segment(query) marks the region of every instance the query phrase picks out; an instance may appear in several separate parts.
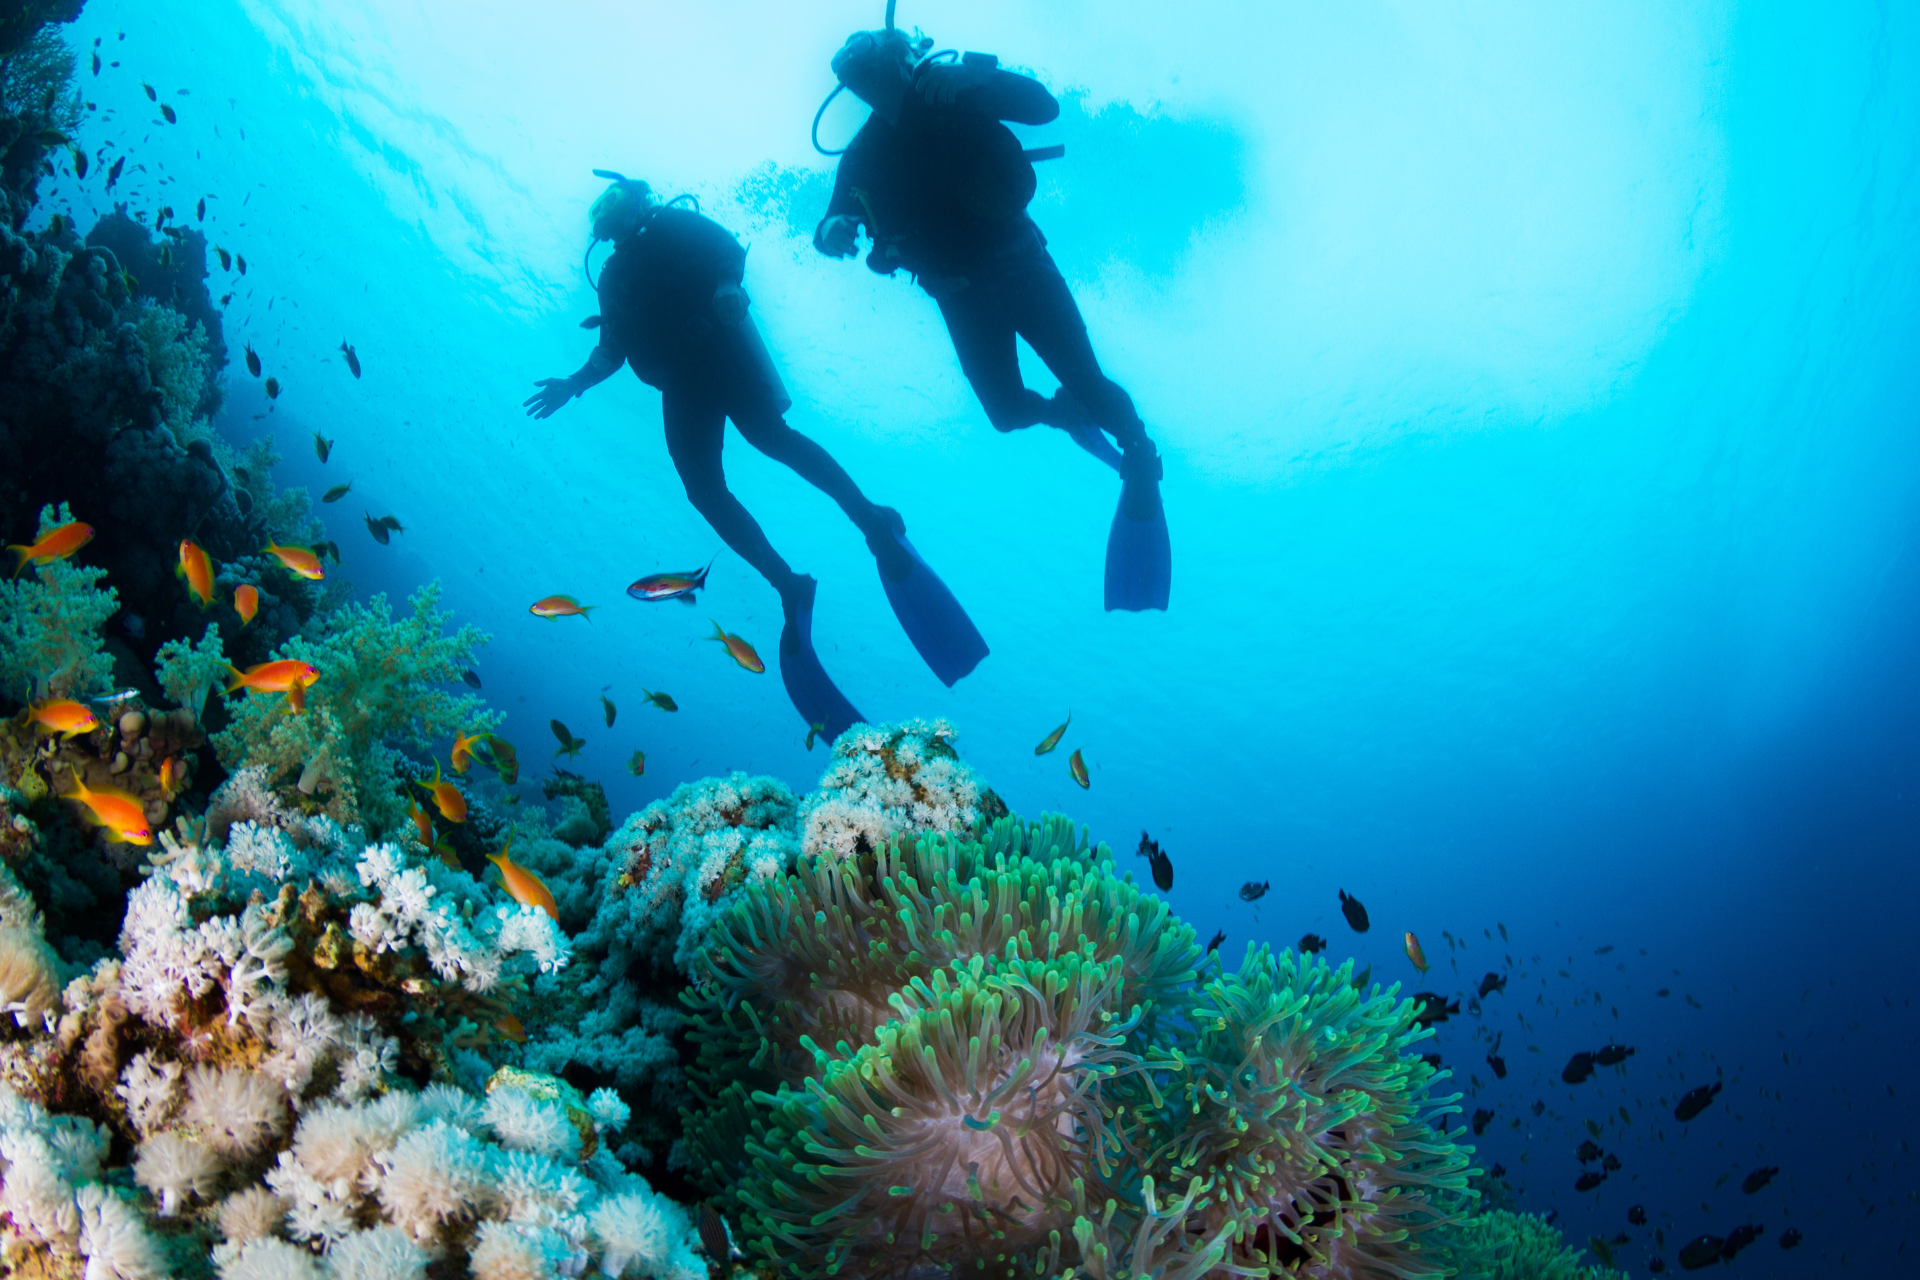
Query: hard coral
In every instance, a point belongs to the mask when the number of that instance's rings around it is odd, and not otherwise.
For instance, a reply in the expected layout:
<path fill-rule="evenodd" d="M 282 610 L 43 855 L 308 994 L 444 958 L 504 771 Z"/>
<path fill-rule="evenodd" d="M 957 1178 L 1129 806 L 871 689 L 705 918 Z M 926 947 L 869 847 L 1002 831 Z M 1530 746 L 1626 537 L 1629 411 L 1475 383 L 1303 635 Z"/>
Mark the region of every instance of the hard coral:
<path fill-rule="evenodd" d="M 834 741 L 832 761 L 801 812 L 802 848 L 809 854 L 833 853 L 845 858 L 869 853 L 893 837 L 917 833 L 952 833 L 964 831 L 983 816 L 990 820 L 1007 814 L 1004 804 L 960 761 L 951 744 L 957 734 L 949 723 L 913 720 L 896 725 L 855 725 Z"/>

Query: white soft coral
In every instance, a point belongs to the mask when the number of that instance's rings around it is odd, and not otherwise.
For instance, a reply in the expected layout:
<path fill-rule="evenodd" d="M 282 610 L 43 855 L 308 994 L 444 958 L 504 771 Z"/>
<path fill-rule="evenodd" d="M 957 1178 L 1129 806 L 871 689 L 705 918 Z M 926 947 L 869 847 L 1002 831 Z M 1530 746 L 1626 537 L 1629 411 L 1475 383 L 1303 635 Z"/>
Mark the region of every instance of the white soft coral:
<path fill-rule="evenodd" d="M 222 1070 L 198 1064 L 188 1074 L 188 1101 L 182 1119 L 198 1128 L 204 1142 L 218 1154 L 245 1158 L 258 1152 L 285 1129 L 288 1117 L 285 1093 L 274 1081 L 257 1073 L 236 1069 Z"/>
<path fill-rule="evenodd" d="M 390 1220 L 424 1243 L 434 1240 L 447 1224 L 476 1216 L 490 1189 L 492 1156 L 487 1148 L 465 1130 L 438 1121 L 407 1133 L 392 1150 L 376 1156 L 375 1194 Z"/>
<path fill-rule="evenodd" d="M 205 1198 L 215 1185 L 222 1168 L 222 1161 L 204 1146 L 178 1133 L 167 1132 L 153 1135 L 139 1146 L 134 1167 L 134 1180 L 158 1199 L 160 1216 L 173 1216 L 193 1197 Z"/>

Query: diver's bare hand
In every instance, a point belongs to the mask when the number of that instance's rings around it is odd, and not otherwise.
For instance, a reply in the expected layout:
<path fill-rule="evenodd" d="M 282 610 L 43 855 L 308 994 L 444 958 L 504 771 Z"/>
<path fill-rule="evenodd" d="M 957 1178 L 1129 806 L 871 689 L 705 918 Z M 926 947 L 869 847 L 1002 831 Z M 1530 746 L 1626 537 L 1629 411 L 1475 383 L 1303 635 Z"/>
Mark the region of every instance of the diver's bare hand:
<path fill-rule="evenodd" d="M 816 248 L 829 256 L 844 258 L 853 256 L 857 249 L 859 221 L 851 216 L 836 215 L 823 220 L 815 236 Z"/>
<path fill-rule="evenodd" d="M 542 379 L 536 385 L 541 389 L 523 402 L 527 414 L 538 419 L 549 418 L 579 393 L 572 378 Z"/>
<path fill-rule="evenodd" d="M 724 325 L 735 325 L 744 320 L 748 312 L 751 299 L 740 285 L 731 283 L 719 285 L 712 298 L 712 308 L 715 318 Z"/>

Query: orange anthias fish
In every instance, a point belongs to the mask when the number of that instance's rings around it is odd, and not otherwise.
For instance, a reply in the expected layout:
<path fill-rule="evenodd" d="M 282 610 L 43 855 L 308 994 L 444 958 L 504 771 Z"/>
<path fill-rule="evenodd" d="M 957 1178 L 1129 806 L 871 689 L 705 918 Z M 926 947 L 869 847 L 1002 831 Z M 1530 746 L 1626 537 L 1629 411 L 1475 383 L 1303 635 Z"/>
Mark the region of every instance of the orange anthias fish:
<path fill-rule="evenodd" d="M 243 627 L 250 624 L 257 613 L 259 602 L 258 589 L 251 584 L 243 584 L 236 589 L 234 597 L 234 608 L 242 620 Z"/>
<path fill-rule="evenodd" d="M 158 771 L 158 781 L 166 798 L 170 800 L 177 795 L 184 780 L 185 768 L 179 757 L 169 756 L 162 763 Z"/>
<path fill-rule="evenodd" d="M 179 545 L 176 575 L 184 578 L 191 592 L 199 600 L 200 607 L 204 608 L 212 602 L 214 591 L 213 564 L 205 551 L 190 539 L 183 539 Z"/>
<path fill-rule="evenodd" d="M 1084 789 L 1088 789 L 1090 785 L 1090 778 L 1080 749 L 1076 748 L 1069 760 L 1069 768 L 1074 781 Z"/>
<path fill-rule="evenodd" d="M 739 636 L 726 633 L 717 622 L 713 622 L 716 633 L 711 639 L 721 642 L 725 647 L 727 652 L 739 666 L 755 673 L 764 673 L 766 667 L 752 646 Z"/>
<path fill-rule="evenodd" d="M 695 592 L 704 587 L 713 562 L 709 561 L 708 566 L 696 572 L 666 572 L 645 576 L 630 585 L 626 592 L 633 598 L 649 602 L 678 598 L 688 605 L 695 604 Z"/>
<path fill-rule="evenodd" d="M 443 780 L 437 760 L 433 782 L 422 784 L 432 795 L 436 806 L 444 818 L 455 823 L 463 823 L 467 816 L 467 806 L 464 796 L 450 783 Z"/>
<path fill-rule="evenodd" d="M 457 736 L 450 751 L 450 764 L 456 773 L 464 774 L 473 764 L 472 750 L 487 736 L 484 734 Z"/>
<path fill-rule="evenodd" d="M 88 788 L 76 771 L 74 775 L 75 790 L 63 794 L 62 798 L 78 802 L 88 810 L 91 820 L 107 829 L 109 842 L 149 845 L 153 839 L 142 805 L 136 797 L 110 787 L 95 791 Z"/>
<path fill-rule="evenodd" d="M 580 616 L 590 621 L 590 611 L 599 606 L 582 606 L 574 598 L 564 595 L 554 595 L 542 599 L 530 606 L 530 612 L 541 617 L 551 619 L 567 616 Z"/>
<path fill-rule="evenodd" d="M 92 711 L 82 704 L 68 699 L 59 699 L 46 702 L 32 708 L 29 717 L 32 722 L 69 739 L 79 734 L 89 732 L 99 727 L 99 721 Z"/>
<path fill-rule="evenodd" d="M 295 659 L 285 659 L 256 665 L 243 672 L 229 666 L 231 677 L 226 689 L 229 694 L 243 688 L 258 692 L 281 693 L 288 692 L 297 686 L 310 685 L 320 677 L 318 670 L 306 662 Z"/>
<path fill-rule="evenodd" d="M 504 888 L 518 903 L 539 907 L 557 922 L 557 905 L 551 893 L 537 874 L 513 862 L 510 857 L 511 839 L 499 854 L 488 854 L 488 858 L 500 869 Z"/>
<path fill-rule="evenodd" d="M 300 714 L 304 712 L 306 703 L 305 691 L 310 682 L 297 680 L 286 689 L 286 704 L 293 714 Z"/>
<path fill-rule="evenodd" d="M 434 842 L 434 830 L 431 817 L 417 801 L 409 799 L 408 812 L 416 827 L 421 843 L 431 848 Z"/>
<path fill-rule="evenodd" d="M 78 521 L 60 525 L 31 545 L 9 545 L 7 549 L 15 553 L 18 559 L 13 576 L 17 577 L 28 563 L 38 565 L 69 557 L 92 539 L 95 531 L 90 525 Z"/>
<path fill-rule="evenodd" d="M 1071 722 L 1071 712 L 1066 720 L 1046 737 L 1033 751 L 1036 756 L 1050 753 L 1056 748 Z"/>
<path fill-rule="evenodd" d="M 1420 943 L 1413 932 L 1409 931 L 1405 933 L 1405 952 L 1420 974 L 1424 975 L 1428 971 L 1429 966 Z"/>
<path fill-rule="evenodd" d="M 508 1013 L 500 1015 L 495 1024 L 496 1028 L 501 1034 L 517 1043 L 523 1043 L 528 1039 L 528 1034 L 522 1024 L 513 1014 Z"/>
<path fill-rule="evenodd" d="M 270 543 L 262 552 L 276 556 L 287 569 L 297 575 L 310 580 L 318 581 L 324 578 L 324 570 L 317 555 L 311 549 L 300 547 L 285 547 Z"/>

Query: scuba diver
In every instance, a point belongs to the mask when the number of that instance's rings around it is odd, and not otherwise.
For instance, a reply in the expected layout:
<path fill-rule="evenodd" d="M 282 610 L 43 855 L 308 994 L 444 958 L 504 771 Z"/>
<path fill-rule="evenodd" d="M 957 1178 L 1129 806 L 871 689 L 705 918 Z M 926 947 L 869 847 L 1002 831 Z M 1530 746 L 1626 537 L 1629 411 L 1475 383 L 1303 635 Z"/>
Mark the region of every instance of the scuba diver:
<path fill-rule="evenodd" d="M 778 665 L 795 709 L 830 741 L 862 717 L 826 674 L 812 646 L 811 629 L 817 581 L 792 569 L 771 544 L 758 522 L 727 488 L 721 459 L 728 418 L 748 442 L 833 498 L 865 536 L 895 614 L 931 668 L 949 687 L 988 654 L 987 646 L 957 601 L 907 541 L 901 515 L 866 498 L 848 474 L 819 444 L 788 426 L 783 415 L 792 404 L 752 318 L 743 282 L 746 251 L 724 228 L 677 201 L 658 203 L 647 183 L 604 170 L 593 171 L 613 184 L 592 204 L 589 256 L 600 241 L 615 245 L 598 282 L 600 340 L 585 365 L 567 378 L 541 380 L 523 405 L 530 416 L 543 420 L 626 365 L 660 393 L 667 448 L 690 501 L 726 543 L 764 577 L 780 596 L 784 616 Z"/>
<path fill-rule="evenodd" d="M 1123 492 L 1108 535 L 1104 606 L 1111 611 L 1167 608 L 1172 554 L 1160 494 L 1161 462 L 1129 395 L 1101 371 L 1078 308 L 1026 207 L 1037 186 L 1031 161 L 1061 155 L 1063 147 L 1025 151 L 1003 121 L 1038 126 L 1058 117 L 1059 104 L 1039 82 L 999 68 L 993 55 L 968 53 L 955 62 L 895 28 L 890 0 L 885 29 L 853 34 L 831 61 L 838 83 L 873 109 L 867 121 L 842 153 L 820 147 L 816 133 L 827 102 L 815 117 L 815 147 L 841 156 L 832 197 L 814 236 L 815 249 L 832 257 L 853 257 L 862 227 L 873 244 L 866 264 L 881 275 L 906 268 L 940 308 L 964 373 L 996 430 L 1007 432 L 1042 423 L 1064 429 L 1083 447 L 1120 473 Z M 1015 337 L 1024 338 L 1062 384 L 1050 399 L 1023 384 Z"/>

